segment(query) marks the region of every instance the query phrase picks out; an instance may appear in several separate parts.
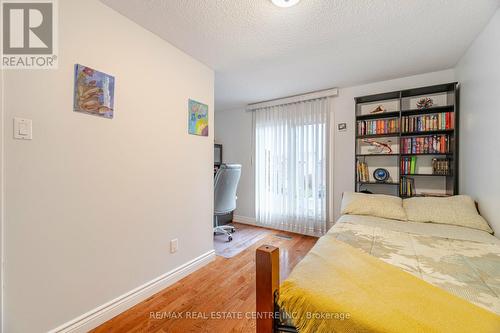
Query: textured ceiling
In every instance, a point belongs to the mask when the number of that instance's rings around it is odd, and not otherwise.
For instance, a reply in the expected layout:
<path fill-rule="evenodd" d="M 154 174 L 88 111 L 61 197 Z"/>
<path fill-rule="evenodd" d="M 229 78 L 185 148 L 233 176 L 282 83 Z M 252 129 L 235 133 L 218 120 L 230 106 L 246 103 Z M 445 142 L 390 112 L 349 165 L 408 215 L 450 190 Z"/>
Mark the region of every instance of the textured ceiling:
<path fill-rule="evenodd" d="M 342 87 L 437 70 L 453 67 L 499 6 L 498 0 L 303 0 L 296 6 L 285 9 L 276 7 L 268 0 L 100 0 L 215 70 L 216 74 L 215 90 L 216 110 L 235 108 L 254 102 L 332 87 Z"/>

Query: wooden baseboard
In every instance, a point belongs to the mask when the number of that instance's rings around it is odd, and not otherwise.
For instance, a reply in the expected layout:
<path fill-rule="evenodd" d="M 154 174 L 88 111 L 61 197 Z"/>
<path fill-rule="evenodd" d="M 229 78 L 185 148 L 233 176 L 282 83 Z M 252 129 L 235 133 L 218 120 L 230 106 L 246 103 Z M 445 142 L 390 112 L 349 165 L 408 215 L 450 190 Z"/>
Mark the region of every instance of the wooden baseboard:
<path fill-rule="evenodd" d="M 209 263 L 215 259 L 215 251 L 211 250 L 200 256 L 150 281 L 118 297 L 113 300 L 94 309 L 48 332 L 51 333 L 74 333 L 87 332 L 92 329 L 107 321 L 156 293 L 169 286 Z"/>

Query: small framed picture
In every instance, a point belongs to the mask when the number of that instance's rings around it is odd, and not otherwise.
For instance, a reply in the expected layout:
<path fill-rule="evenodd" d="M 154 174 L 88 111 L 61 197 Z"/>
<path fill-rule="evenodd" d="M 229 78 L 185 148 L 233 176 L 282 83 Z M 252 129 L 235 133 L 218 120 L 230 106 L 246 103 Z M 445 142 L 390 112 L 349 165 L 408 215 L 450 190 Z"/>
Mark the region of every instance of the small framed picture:
<path fill-rule="evenodd" d="M 105 118 L 112 119 L 114 114 L 114 100 L 115 78 L 108 74 L 101 72 L 89 67 L 78 64 L 75 64 L 75 71 L 74 96 L 74 111 L 94 115 Z"/>
<path fill-rule="evenodd" d="M 194 135 L 204 136 L 208 136 L 208 105 L 189 99 L 188 104 L 189 118 L 188 133 Z"/>
<path fill-rule="evenodd" d="M 346 131 L 347 129 L 347 123 L 339 123 L 338 126 L 338 130 L 341 131 Z"/>

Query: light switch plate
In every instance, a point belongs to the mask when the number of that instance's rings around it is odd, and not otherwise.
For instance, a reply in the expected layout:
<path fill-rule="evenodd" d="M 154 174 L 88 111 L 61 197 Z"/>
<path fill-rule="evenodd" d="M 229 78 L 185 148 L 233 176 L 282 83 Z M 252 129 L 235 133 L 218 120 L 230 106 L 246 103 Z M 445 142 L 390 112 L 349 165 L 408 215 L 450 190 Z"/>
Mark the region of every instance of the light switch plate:
<path fill-rule="evenodd" d="M 19 118 L 15 117 L 14 120 L 14 139 L 27 140 L 32 140 L 32 120 L 30 119 Z"/>

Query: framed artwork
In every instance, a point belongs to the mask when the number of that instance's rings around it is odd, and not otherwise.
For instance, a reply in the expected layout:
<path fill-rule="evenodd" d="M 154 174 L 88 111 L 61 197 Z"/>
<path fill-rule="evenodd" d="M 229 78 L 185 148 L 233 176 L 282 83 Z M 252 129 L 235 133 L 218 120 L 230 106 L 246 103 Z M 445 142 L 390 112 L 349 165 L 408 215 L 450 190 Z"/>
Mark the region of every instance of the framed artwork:
<path fill-rule="evenodd" d="M 188 106 L 189 118 L 188 129 L 188 133 L 190 134 L 202 136 L 208 136 L 208 129 L 209 131 L 208 122 L 208 105 L 189 99 Z"/>
<path fill-rule="evenodd" d="M 114 114 L 114 98 L 115 78 L 112 76 L 83 65 L 75 64 L 74 107 L 74 111 L 98 116 L 110 119 L 112 119 Z"/>
<path fill-rule="evenodd" d="M 338 126 L 338 130 L 341 131 L 346 131 L 347 129 L 347 123 L 339 123 Z"/>

